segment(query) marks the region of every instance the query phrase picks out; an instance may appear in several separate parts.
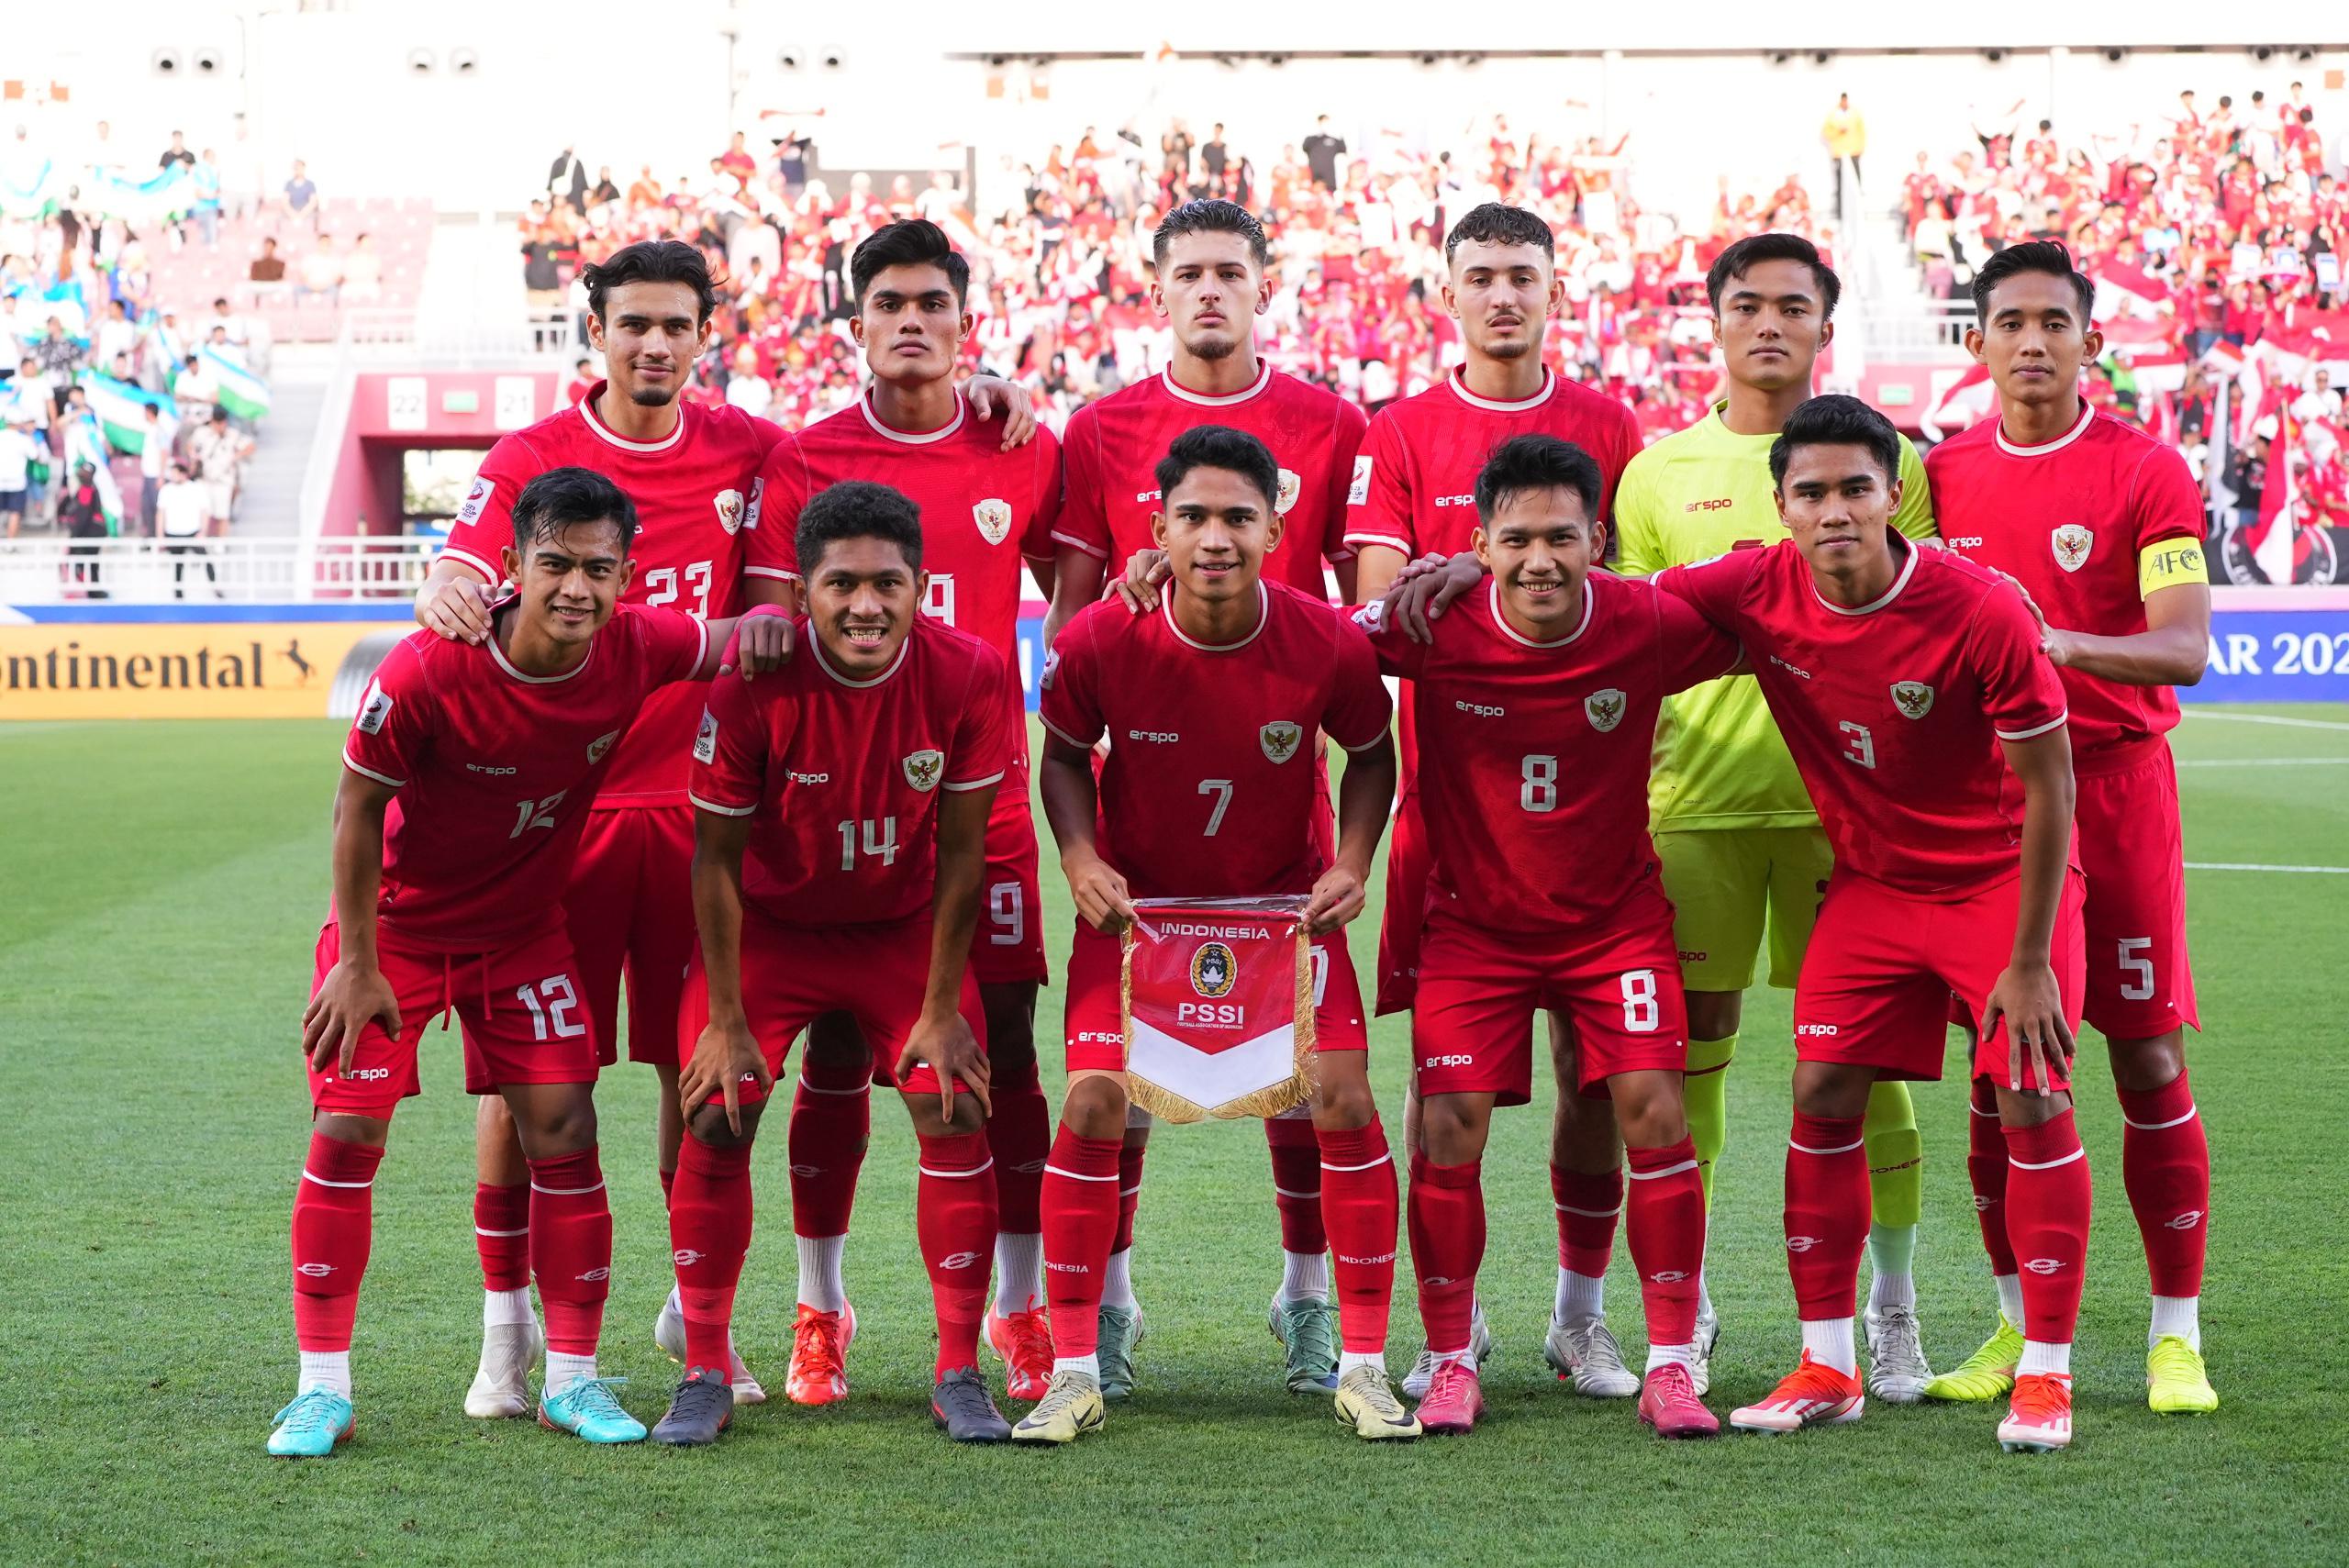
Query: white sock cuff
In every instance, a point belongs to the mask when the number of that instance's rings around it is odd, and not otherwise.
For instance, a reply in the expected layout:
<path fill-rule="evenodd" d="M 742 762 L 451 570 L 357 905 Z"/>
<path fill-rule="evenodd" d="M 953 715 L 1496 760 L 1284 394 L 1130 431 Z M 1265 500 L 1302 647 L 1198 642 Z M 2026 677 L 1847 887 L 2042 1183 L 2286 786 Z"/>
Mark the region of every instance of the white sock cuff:
<path fill-rule="evenodd" d="M 2055 1343 L 2026 1340 L 2024 1349 L 2018 1366 L 2018 1376 L 2042 1374 L 2069 1375 L 2072 1344 L 2067 1342 Z"/>

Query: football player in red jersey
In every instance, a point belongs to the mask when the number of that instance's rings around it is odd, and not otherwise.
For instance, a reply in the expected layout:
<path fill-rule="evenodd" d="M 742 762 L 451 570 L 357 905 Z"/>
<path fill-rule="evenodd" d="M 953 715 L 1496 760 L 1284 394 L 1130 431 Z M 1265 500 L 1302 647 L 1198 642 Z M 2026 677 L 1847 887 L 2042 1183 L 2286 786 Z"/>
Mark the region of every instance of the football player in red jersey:
<path fill-rule="evenodd" d="M 818 422 L 772 451 L 760 477 L 762 527 L 750 538 L 747 571 L 752 579 L 797 580 L 793 533 L 809 499 L 842 479 L 882 473 L 920 510 L 927 613 L 986 642 L 1014 670 L 1023 560 L 1045 595 L 1052 593 L 1052 526 L 1060 498 L 1059 445 L 1048 432 L 1010 451 L 968 409 L 952 379 L 973 322 L 967 307 L 969 266 L 935 223 L 911 218 L 882 228 L 857 247 L 850 267 L 859 313 L 850 322 L 874 378 L 857 406 Z M 988 1125 L 998 1209 L 996 1296 L 986 1324 L 987 1340 L 1006 1363 L 1009 1396 L 1030 1403 L 1042 1396 L 1052 1358 L 1044 1319 L 1039 1193 L 1050 1136 L 1050 1112 L 1038 1078 L 1033 1033 L 1037 987 L 1047 977 L 1038 888 L 1039 850 L 1030 807 L 1024 705 L 1016 685 L 1006 692 L 1012 760 L 988 828 L 988 866 L 972 963 L 985 1009 L 993 1107 Z M 847 1393 L 843 1356 L 852 1317 L 841 1279 L 842 1252 L 868 1132 L 873 1054 L 846 1015 L 833 1014 L 812 1026 L 788 1124 L 793 1224 L 799 1255 L 797 1313 L 785 1393 L 796 1404 L 827 1404 Z"/>
<path fill-rule="evenodd" d="M 1680 601 L 1643 582 L 1591 570 L 1602 550 L 1599 466 L 1585 451 L 1550 436 L 1522 435 L 1502 443 L 1476 478 L 1474 550 L 1492 574 L 1425 645 L 1383 621 L 1383 604 L 1363 610 L 1386 673 L 1408 680 L 1426 751 L 1419 796 L 1432 863 L 1411 1037 L 1424 1143 L 1412 1151 L 1409 1226 L 1432 1369 L 1418 1417 L 1427 1431 L 1467 1432 L 1484 1409 L 1470 1324 L 1486 1226 L 1479 1169 L 1495 1106 L 1531 1098 L 1531 1016 L 1547 1006 L 1568 1015 L 1573 1090 L 1607 1095 L 1630 1151 L 1629 1230 L 1652 1341 L 1639 1416 L 1664 1437 L 1705 1437 L 1720 1430 L 1690 1378 L 1706 1219 L 1702 1184 L 1681 1100 L 1687 1033 L 1672 917 L 1645 823 L 1648 767 L 1662 697 L 1739 667 L 1739 646 Z"/>
<path fill-rule="evenodd" d="M 1326 598 L 1333 573 L 1341 601 L 1351 597 L 1354 561 L 1342 538 L 1347 491 L 1365 421 L 1358 407 L 1330 392 L 1273 368 L 1257 349 L 1254 322 L 1270 305 L 1269 247 L 1264 228 L 1245 207 L 1226 200 L 1197 200 L 1174 207 L 1154 231 L 1152 301 L 1173 332 L 1175 351 L 1167 370 L 1079 410 L 1068 425 L 1063 448 L 1063 499 L 1052 534 L 1059 547 L 1048 647 L 1070 618 L 1100 597 L 1105 570 L 1130 586 L 1138 607 L 1154 610 L 1166 569 L 1151 530 L 1162 503 L 1154 471 L 1177 434 L 1208 423 L 1240 429 L 1261 440 L 1275 457 L 1281 535 L 1265 558 L 1264 575 L 1315 598 Z M 1264 1123 L 1284 1255 L 1283 1278 L 1269 1307 L 1268 1325 L 1284 1348 L 1286 1385 L 1297 1391 L 1329 1388 L 1338 1357 L 1320 1198 L 1319 1152 L 1307 1106 Z M 1130 1296 L 1130 1255 L 1149 1129 L 1148 1116 L 1136 1109 L 1120 1166 L 1121 1207 L 1101 1329 L 1109 1397 L 1120 1397 L 1140 1309 Z M 1330 853 L 1326 763 L 1318 741 L 1314 763 L 1325 800 L 1313 827 L 1325 857 Z"/>
<path fill-rule="evenodd" d="M 743 603 L 792 606 L 789 580 L 743 576 L 746 545 L 759 524 L 758 469 L 782 430 L 739 410 L 679 397 L 695 360 L 708 346 L 716 288 L 701 251 L 679 240 L 632 243 L 587 271 L 590 339 L 607 372 L 584 400 L 498 441 L 484 462 L 416 603 L 417 621 L 447 638 L 481 641 L 511 504 L 530 477 L 572 463 L 607 474 L 629 494 L 641 519 L 638 570 L 625 591 L 626 602 L 674 606 L 704 617 L 730 615 Z M 678 990 L 693 944 L 688 873 L 694 826 L 685 794 L 686 754 L 697 707 L 689 691 L 658 696 L 619 746 L 612 780 L 587 826 L 565 902 L 598 1041 L 607 1062 L 617 1060 L 618 1000 L 626 970 L 630 1059 L 651 1062 L 662 1084 L 658 1150 L 664 1190 L 674 1173 L 679 1127 L 674 1091 Z M 489 1095 L 480 1104 L 474 1227 L 485 1289 L 483 1355 L 464 1408 L 478 1418 L 525 1413 L 529 1349 L 539 1333 L 529 1296 L 527 1172 L 503 1101 Z M 1008 410 L 1008 445 L 1032 425 L 1024 395 L 995 382 L 974 392 L 975 402 L 1000 401 Z M 656 1321 L 654 1340 L 674 1355 L 683 1355 L 683 1328 L 674 1293 Z M 733 1369 L 745 1404 L 765 1397 L 738 1360 Z"/>
<path fill-rule="evenodd" d="M 1138 617 L 1107 601 L 1086 608 L 1062 631 L 1042 682 L 1041 714 L 1048 734 L 1040 785 L 1078 915 L 1066 976 L 1067 1097 L 1044 1180 L 1042 1214 L 1055 1366 L 1047 1397 L 1014 1428 L 1017 1440 L 1062 1444 L 1099 1428 L 1111 1365 L 1099 1332 L 1107 1269 L 1119 1220 L 1119 1167 L 1128 1113 L 1117 933 L 1132 916 L 1134 896 L 1309 895 L 1304 917 L 1320 958 L 1314 1110 L 1324 1224 L 1333 1248 L 1341 1341 L 1336 1392 L 1338 1416 L 1365 1440 L 1412 1437 L 1419 1429 L 1390 1389 L 1382 1359 L 1395 1262 L 1397 1186 L 1366 1073 L 1367 1030 L 1341 927 L 1364 907 L 1363 885 L 1393 796 L 1388 698 L 1364 633 L 1323 601 L 1263 578 L 1263 562 L 1280 542 L 1277 463 L 1261 441 L 1241 431 L 1208 425 L 1178 436 L 1154 474 L 1164 503 L 1153 533 L 1174 573 L 1158 613 Z M 1348 750 L 1332 862 L 1311 829 L 1319 791 L 1297 738 L 1319 728 Z M 1116 736 L 1096 787 L 1093 747 Z"/>
<path fill-rule="evenodd" d="M 800 513 L 796 549 L 808 588 L 802 651 L 779 676 L 713 687 L 692 756 L 697 840 L 693 875 L 700 948 L 686 992 L 687 1052 L 679 1084 L 688 1123 L 671 1207 L 673 1250 L 685 1307 L 687 1372 L 653 1438 L 681 1446 L 712 1442 L 730 1420 L 729 1319 L 751 1223 L 751 1151 L 763 1098 L 799 1032 L 820 1015 L 845 1010 L 867 1044 L 875 1077 L 900 1089 L 919 1144 L 917 1236 L 932 1284 L 939 1340 L 932 1399 L 933 1418 L 957 1441 L 1003 1441 L 1010 1435 L 975 1367 L 996 1210 L 984 1118 L 988 1098 L 984 1015 L 970 966 L 994 795 L 1009 770 L 1013 706 L 1008 665 L 986 644 L 919 611 L 929 588 L 918 512 L 907 497 L 886 486 L 854 480 L 829 486 Z"/>
<path fill-rule="evenodd" d="M 1562 310 L 1564 291 L 1554 272 L 1554 238 L 1545 219 L 1525 209 L 1486 203 L 1465 213 L 1446 236 L 1445 307 L 1459 324 L 1466 359 L 1442 384 L 1384 409 L 1371 424 L 1353 472 L 1345 539 L 1358 550 L 1357 599 L 1379 598 L 1407 562 L 1428 551 L 1448 557 L 1466 550 L 1476 518 L 1473 493 L 1487 454 L 1514 435 L 1542 433 L 1575 444 L 1598 462 L 1602 478 L 1598 522 L 1609 522 L 1615 484 L 1642 443 L 1637 420 L 1626 406 L 1547 370 L 1541 352 L 1548 321 Z M 1402 795 L 1391 840 L 1375 985 L 1375 1008 L 1381 1015 L 1409 1008 L 1427 884 L 1426 855 L 1415 802 L 1416 748 L 1413 705 L 1406 701 L 1398 724 Z M 1566 1171 L 1613 1167 L 1614 1117 L 1605 1101 L 1561 1092 L 1553 1129 L 1553 1163 Z M 1404 1381 L 1407 1394 L 1423 1395 L 1434 1363 L 1424 1351 Z M 1552 1016 L 1553 1055 L 1563 1062 L 1570 1048 L 1561 1018 Z M 1405 1142 L 1418 1148 L 1416 1095 L 1406 1102 Z M 1479 1358 L 1490 1348 L 1480 1307 L 1474 1316 Z"/>
<path fill-rule="evenodd" d="M 2201 1356 L 2199 1312 L 2210 1195 L 2210 1151 L 2186 1073 L 2184 1030 L 2199 1025 L 2187 942 L 2179 798 L 2166 734 L 2180 718 L 2173 686 L 2198 683 L 2207 662 L 2211 606 L 2201 547 L 2207 521 L 2202 496 L 2177 450 L 2084 402 L 2079 373 L 2102 351 L 2089 316 L 2093 287 L 2057 242 L 2010 245 L 1985 262 L 1972 284 L 1978 317 L 1966 343 L 1998 387 L 1999 414 L 1936 448 L 1925 464 L 1952 547 L 2017 579 L 2044 620 L 2043 646 L 2068 694 L 2078 794 L 2079 853 L 2087 885 L 2086 1019 L 2105 1035 L 2124 1121 L 2122 1176 L 2148 1258 L 2153 1300 L 2148 1341 L 2148 1400 L 2155 1412 L 2205 1412 L 2218 1407 Z M 2010 1387 L 2018 1353 L 2019 1267 L 2001 1224 L 2008 1183 L 1987 1101 L 1977 1101 L 1970 1173 L 2001 1305 L 1998 1332 L 1966 1362 L 1927 1387 L 1933 1396 L 1988 1400 Z"/>
<path fill-rule="evenodd" d="M 2027 1265 L 2019 1382 L 1998 1439 L 2009 1451 L 2061 1449 L 2071 1438 L 2069 1354 L 2079 1307 L 2090 1203 L 2088 1173 L 2067 1094 L 2082 977 L 2081 879 L 2072 861 L 2072 780 L 2065 692 L 2021 595 L 1997 574 L 1944 550 L 1919 548 L 1887 528 L 1899 498 L 1898 435 L 1887 419 L 1853 397 L 1813 397 L 1789 416 L 1770 454 L 1789 541 L 1668 569 L 1653 579 L 1738 638 L 1831 841 L 1835 863 L 1797 985 L 1793 1128 L 1787 1163 L 1786 1244 L 1802 1325 L 1802 1362 L 1768 1396 L 1731 1415 L 1740 1429 L 1775 1433 L 1858 1418 L 1865 1407 L 1854 1339 L 1856 1273 L 1871 1210 L 1861 1117 L 1876 1078 L 1938 1079 L 1949 995 L 1961 996 L 1980 1031 L 1969 1074 L 1994 1095 L 2010 1169 L 2005 1229 Z"/>
<path fill-rule="evenodd" d="M 628 496 L 603 475 L 572 466 L 540 474 L 516 497 L 497 571 L 517 591 L 488 606 L 483 643 L 446 642 L 420 630 L 395 648 L 368 688 L 348 741 L 335 809 L 332 911 L 320 934 L 303 1039 L 317 1116 L 292 1222 L 300 1386 L 267 1445 L 273 1455 L 324 1455 L 351 1429 L 349 1344 L 372 1237 L 372 1184 L 398 1100 L 419 1092 L 417 1045 L 430 1018 L 453 1008 L 463 1021 L 467 1090 L 508 1103 L 526 1151 L 530 1248 L 548 1312 L 540 1421 L 596 1442 L 635 1441 L 645 1434 L 596 1373 L 596 1354 L 613 1253 L 590 1089 L 598 1071 L 594 1018 L 582 1013 L 582 971 L 562 923 L 550 926 L 597 790 L 617 766 L 616 744 L 651 695 L 670 684 L 709 679 L 734 625 L 617 603 L 630 578 L 637 517 Z M 743 636 L 745 670 L 778 666 L 780 622 Z"/>

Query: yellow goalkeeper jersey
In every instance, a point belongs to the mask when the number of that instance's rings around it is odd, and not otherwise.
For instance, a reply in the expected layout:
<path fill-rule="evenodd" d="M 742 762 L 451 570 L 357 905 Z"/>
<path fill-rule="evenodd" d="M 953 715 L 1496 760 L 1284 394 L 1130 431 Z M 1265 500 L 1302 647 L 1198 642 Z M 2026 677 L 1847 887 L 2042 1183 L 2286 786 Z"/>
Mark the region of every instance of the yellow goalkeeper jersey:
<path fill-rule="evenodd" d="M 1701 422 L 1649 446 L 1631 460 L 1620 479 L 1613 505 L 1620 573 L 1642 576 L 1737 549 L 1758 547 L 1784 537 L 1767 460 L 1775 435 L 1742 436 L 1727 428 L 1720 402 Z M 1732 829 L 1805 826 L 1819 819 L 1753 677 L 1739 674 L 1705 684 L 1665 699 L 1656 738 L 1651 780 L 1651 821 L 1654 829 Z M 1909 538 L 1931 539 L 1937 533 L 1923 464 L 1904 437 L 1900 461 L 1901 500 L 1892 521 Z"/>

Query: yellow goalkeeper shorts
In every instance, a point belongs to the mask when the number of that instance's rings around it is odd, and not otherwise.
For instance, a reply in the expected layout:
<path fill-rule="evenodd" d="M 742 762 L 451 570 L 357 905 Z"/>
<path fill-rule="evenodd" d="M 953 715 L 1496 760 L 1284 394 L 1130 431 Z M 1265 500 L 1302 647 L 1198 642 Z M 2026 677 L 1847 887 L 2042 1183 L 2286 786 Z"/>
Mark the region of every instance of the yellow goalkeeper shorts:
<path fill-rule="evenodd" d="M 1675 931 L 1687 990 L 1739 993 L 1751 985 L 1766 930 L 1770 959 L 1768 984 L 1782 990 L 1794 987 L 1833 861 L 1824 829 L 1814 825 L 1785 828 L 1660 831 L 1654 835 L 1664 888 L 1675 908 Z"/>

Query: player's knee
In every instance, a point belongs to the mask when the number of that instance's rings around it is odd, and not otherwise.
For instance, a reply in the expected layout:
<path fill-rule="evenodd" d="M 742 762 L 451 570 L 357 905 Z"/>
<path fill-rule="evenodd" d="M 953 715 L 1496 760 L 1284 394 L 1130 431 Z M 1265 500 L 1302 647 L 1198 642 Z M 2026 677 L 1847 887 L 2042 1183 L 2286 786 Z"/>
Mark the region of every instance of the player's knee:
<path fill-rule="evenodd" d="M 1841 1063 L 1810 1062 L 1798 1063 L 1793 1079 L 1793 1108 L 1803 1115 L 1831 1118 L 1856 1118 L 1865 1115 L 1875 1075 L 1873 1069 Z"/>
<path fill-rule="evenodd" d="M 1366 1074 L 1358 1072 L 1351 1074 L 1325 1076 L 1317 1087 L 1312 1106 L 1312 1122 L 1317 1129 L 1336 1131 L 1355 1129 L 1368 1126 L 1376 1117 L 1376 1106 Z"/>
<path fill-rule="evenodd" d="M 1481 1158 L 1488 1131 L 1490 1106 L 1480 1098 L 1456 1095 L 1438 1095 L 1423 1098 L 1421 1113 L 1423 1146 L 1429 1161 L 1444 1165 L 1464 1164 Z"/>
<path fill-rule="evenodd" d="M 708 1148 L 722 1149 L 750 1144 L 755 1136 L 763 1104 L 738 1106 L 738 1114 L 741 1124 L 739 1134 L 729 1123 L 722 1102 L 712 1101 L 698 1108 L 686 1124 L 685 1131 L 694 1140 Z"/>
<path fill-rule="evenodd" d="M 1995 1091 L 2001 1126 L 2018 1128 L 2040 1126 L 2055 1119 L 2072 1108 L 2072 1098 L 2068 1093 L 2059 1091 L 2051 1095 L 2011 1090 L 2002 1085 L 1995 1085 Z"/>
<path fill-rule="evenodd" d="M 596 1146 L 597 1126 L 592 1097 L 587 1085 L 562 1085 L 574 1093 L 534 1095 L 525 1115 L 515 1118 L 526 1154 L 535 1160 L 556 1158 Z"/>
<path fill-rule="evenodd" d="M 1077 1078 L 1069 1084 L 1063 1106 L 1063 1120 L 1078 1137 L 1099 1140 L 1131 1139 L 1127 1129 L 1128 1099 L 1121 1082 L 1110 1075 L 1096 1073 Z"/>
<path fill-rule="evenodd" d="M 1691 990 L 1686 994 L 1687 1018 L 1690 1036 L 1694 1040 L 1712 1040 L 1724 1039 L 1738 1032 L 1741 1025 L 1742 992 L 1703 992 Z"/>
<path fill-rule="evenodd" d="M 2132 1093 L 2148 1093 L 2164 1087 L 2177 1078 L 2186 1069 L 2183 1029 L 2176 1029 L 2157 1037 L 2126 1040 L 2107 1039 L 2108 1051 L 2116 1087 Z"/>
<path fill-rule="evenodd" d="M 321 1111 L 314 1118 L 314 1131 L 334 1141 L 372 1148 L 383 1148 L 386 1142 L 390 1122 L 389 1112 L 380 1117 Z"/>

